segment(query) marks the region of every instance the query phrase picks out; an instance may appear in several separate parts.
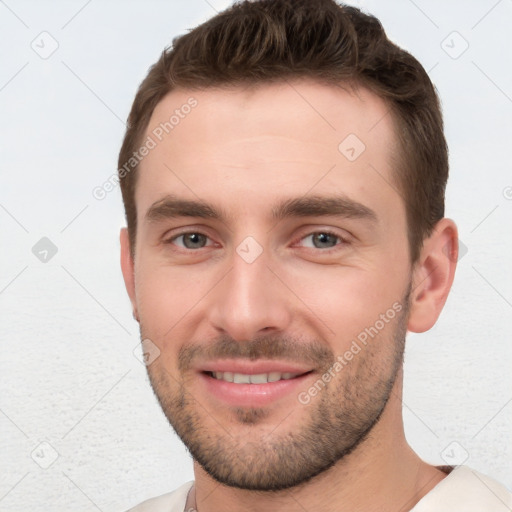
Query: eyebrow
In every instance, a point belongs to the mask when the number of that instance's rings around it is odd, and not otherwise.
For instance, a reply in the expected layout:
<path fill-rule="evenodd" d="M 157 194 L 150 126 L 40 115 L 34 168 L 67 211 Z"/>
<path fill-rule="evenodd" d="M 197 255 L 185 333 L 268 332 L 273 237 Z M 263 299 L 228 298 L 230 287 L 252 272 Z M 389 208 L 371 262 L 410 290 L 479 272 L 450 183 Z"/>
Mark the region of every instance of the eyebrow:
<path fill-rule="evenodd" d="M 272 207 L 272 217 L 274 221 L 280 221 L 287 218 L 299 217 L 332 216 L 366 220 L 372 223 L 376 223 L 378 218 L 376 213 L 368 207 L 343 195 L 326 196 L 314 195 L 300 198 L 287 199 Z M 234 217 L 204 201 L 184 200 L 172 195 L 167 195 L 149 207 L 145 215 L 145 221 L 153 222 L 180 217 L 191 217 L 220 220 L 226 222 Z"/>
<path fill-rule="evenodd" d="M 336 216 L 346 218 L 350 218 L 367 220 L 373 223 L 377 222 L 377 215 L 373 210 L 366 206 L 343 195 L 338 195 L 334 196 L 310 196 L 286 200 L 272 209 L 274 220 L 280 220 L 291 217 L 326 216 Z"/>
<path fill-rule="evenodd" d="M 184 200 L 172 195 L 168 195 L 160 200 L 152 204 L 145 214 L 146 221 L 150 222 L 154 222 L 167 219 L 179 217 L 194 217 L 216 219 L 222 219 L 226 216 L 210 205 L 202 201 Z"/>

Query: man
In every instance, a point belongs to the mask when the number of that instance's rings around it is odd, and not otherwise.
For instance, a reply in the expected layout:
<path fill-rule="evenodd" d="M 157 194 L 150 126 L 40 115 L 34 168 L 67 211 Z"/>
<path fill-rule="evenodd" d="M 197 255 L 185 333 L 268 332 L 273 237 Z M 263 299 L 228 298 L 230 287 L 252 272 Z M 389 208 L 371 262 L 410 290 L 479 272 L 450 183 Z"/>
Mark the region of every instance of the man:
<path fill-rule="evenodd" d="M 119 174 L 128 227 L 121 231 L 122 270 L 147 357 L 149 378 L 164 412 L 194 458 L 195 480 L 170 493 L 135 507 L 135 511 L 313 510 L 332 511 L 510 511 L 512 496 L 503 486 L 467 467 L 436 467 L 421 460 L 405 441 L 402 418 L 402 366 L 406 331 L 423 332 L 434 326 L 452 285 L 457 258 L 457 227 L 444 216 L 444 193 L 448 172 L 448 159 L 437 95 L 425 71 L 413 57 L 390 42 L 377 19 L 330 0 L 264 0 L 238 3 L 175 41 L 151 69 L 136 94 L 119 159 Z"/>

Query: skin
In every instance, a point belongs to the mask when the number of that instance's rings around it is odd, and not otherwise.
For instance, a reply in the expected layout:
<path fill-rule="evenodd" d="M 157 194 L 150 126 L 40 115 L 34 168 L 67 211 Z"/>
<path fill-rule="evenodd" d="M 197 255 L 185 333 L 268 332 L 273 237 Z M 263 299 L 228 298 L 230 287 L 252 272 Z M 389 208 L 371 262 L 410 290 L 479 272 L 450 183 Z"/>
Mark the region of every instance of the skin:
<path fill-rule="evenodd" d="M 442 219 L 424 243 L 418 262 L 410 265 L 404 200 L 392 185 L 397 156 L 393 121 L 384 102 L 366 89 L 351 91 L 303 80 L 248 89 L 173 91 L 158 104 L 149 123 L 147 135 L 193 95 L 199 105 L 141 161 L 136 193 L 138 224 L 135 255 L 132 259 L 126 228 L 121 231 L 121 262 L 125 283 L 142 335 L 157 346 L 161 355 L 148 366 L 149 377 L 165 412 L 180 435 L 206 457 L 211 457 L 218 471 L 195 462 L 195 497 L 199 511 L 278 509 L 282 511 L 316 510 L 383 511 L 409 510 L 446 475 L 420 459 L 407 444 L 403 430 L 401 358 L 405 331 L 424 332 L 434 325 L 443 307 L 453 281 L 457 251 L 457 228 L 451 219 Z M 268 404 L 235 407 L 209 394 L 197 369 L 216 355 L 250 358 L 249 347 L 255 359 L 291 361 L 311 370 L 296 390 Z M 296 435 L 310 435 L 295 454 L 309 458 L 323 448 L 339 450 L 341 458 L 317 474 L 280 490 L 254 492 L 265 479 L 263 468 L 278 468 L 271 479 L 284 472 L 278 450 Z M 271 214 L 275 205 L 284 200 L 314 196 L 324 197 L 339 193 L 374 211 L 375 219 L 329 215 L 292 216 L 276 221 Z M 353 340 L 397 303 L 404 307 L 306 406 L 298 401 L 296 393 L 310 389 L 335 358 L 350 349 Z M 169 195 L 180 199 L 205 202 L 226 214 L 223 219 L 181 216 L 147 220 L 147 210 Z M 334 438 L 311 437 L 317 418 L 323 414 L 332 425 L 335 410 L 346 423 Z M 367 146 L 355 161 L 349 161 L 337 147 L 352 132 Z M 263 252 L 250 264 L 235 249 L 250 235 Z M 183 231 L 207 235 L 207 246 L 184 247 Z M 322 246 L 311 234 L 332 232 L 333 247 Z M 369 421 L 370 434 L 357 436 L 356 421 Z M 225 471 L 232 471 L 230 483 Z"/>

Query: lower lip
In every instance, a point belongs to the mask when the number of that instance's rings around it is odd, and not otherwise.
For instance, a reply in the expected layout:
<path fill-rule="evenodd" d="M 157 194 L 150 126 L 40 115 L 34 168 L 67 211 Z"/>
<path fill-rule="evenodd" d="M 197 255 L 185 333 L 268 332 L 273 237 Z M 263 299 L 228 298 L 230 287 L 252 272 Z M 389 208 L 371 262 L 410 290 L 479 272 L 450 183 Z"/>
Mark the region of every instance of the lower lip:
<path fill-rule="evenodd" d="M 290 379 L 260 384 L 237 384 L 217 379 L 206 373 L 201 373 L 200 377 L 207 389 L 209 393 L 227 404 L 234 406 L 259 407 L 267 405 L 293 393 L 297 394 L 302 390 L 306 389 L 305 382 L 312 375 L 309 373 Z"/>

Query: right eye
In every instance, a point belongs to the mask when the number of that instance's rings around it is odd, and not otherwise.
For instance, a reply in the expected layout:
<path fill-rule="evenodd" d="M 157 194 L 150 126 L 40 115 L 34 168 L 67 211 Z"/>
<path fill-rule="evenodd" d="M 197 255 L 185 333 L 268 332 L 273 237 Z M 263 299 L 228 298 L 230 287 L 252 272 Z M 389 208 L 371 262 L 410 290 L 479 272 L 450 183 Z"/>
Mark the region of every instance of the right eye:
<path fill-rule="evenodd" d="M 201 233 L 197 232 L 185 232 L 171 238 L 164 243 L 169 244 L 174 244 L 181 248 L 190 250 L 199 249 L 212 245 L 213 242 L 205 235 Z"/>

